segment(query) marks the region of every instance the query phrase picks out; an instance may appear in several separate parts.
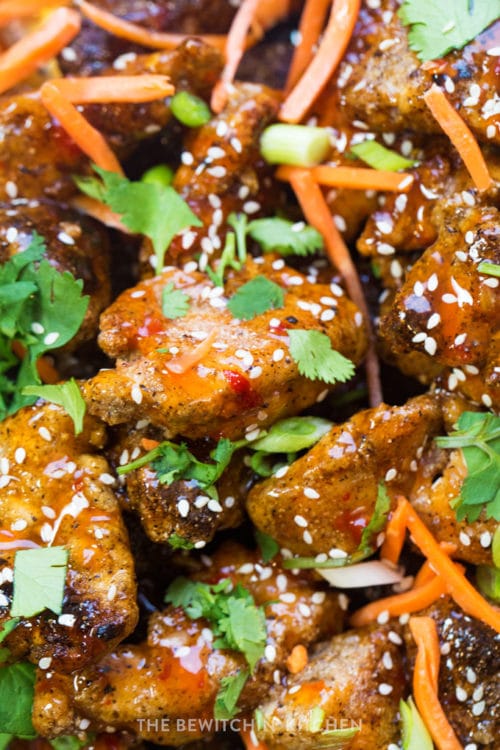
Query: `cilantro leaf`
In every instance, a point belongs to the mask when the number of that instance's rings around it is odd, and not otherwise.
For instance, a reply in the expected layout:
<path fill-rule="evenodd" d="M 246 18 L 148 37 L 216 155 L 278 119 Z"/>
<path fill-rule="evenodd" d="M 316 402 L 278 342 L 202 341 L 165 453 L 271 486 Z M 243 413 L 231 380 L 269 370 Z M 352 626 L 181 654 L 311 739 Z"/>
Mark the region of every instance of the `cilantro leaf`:
<path fill-rule="evenodd" d="M 0 733 L 0 750 L 7 750 L 8 747 L 10 743 L 14 738 L 12 734 L 10 734 Z"/>
<path fill-rule="evenodd" d="M 50 740 L 48 740 L 51 746 L 56 750 L 79 750 L 92 744 L 92 740 L 96 737 L 93 733 L 87 733 L 86 738 L 81 740 L 77 737 L 72 735 L 63 735 Z"/>
<path fill-rule="evenodd" d="M 410 47 L 414 50 L 422 61 L 441 58 L 453 49 L 461 49 L 491 24 L 500 17 L 500 0 L 457 0 L 444 4 L 439 0 L 405 0 L 398 13 L 403 23 L 411 27 L 408 33 Z"/>
<path fill-rule="evenodd" d="M 232 675 L 222 678 L 220 682 L 220 687 L 215 699 L 214 714 L 214 718 L 219 721 L 230 720 L 240 711 L 236 707 L 239 698 L 243 688 L 250 674 L 248 670 L 241 670 L 236 675 Z"/>
<path fill-rule="evenodd" d="M 217 270 L 215 271 L 208 267 L 205 269 L 207 274 L 215 286 L 224 287 L 224 277 L 227 266 L 236 270 L 240 270 L 243 262 L 236 260 L 236 235 L 230 231 L 226 236 L 225 244 L 217 266 Z"/>
<path fill-rule="evenodd" d="M 83 430 L 83 420 L 86 410 L 86 404 L 75 380 L 72 378 L 68 381 L 59 385 L 50 385 L 28 386 L 23 389 L 23 394 L 26 395 L 36 396 L 49 402 L 54 403 L 62 407 L 73 420 L 76 435 L 80 434 Z"/>
<path fill-rule="evenodd" d="M 175 532 L 168 537 L 168 544 L 174 549 L 178 549 L 189 550 L 194 548 L 194 544 L 180 535 Z"/>
<path fill-rule="evenodd" d="M 209 454 L 214 463 L 207 463 L 199 461 L 188 449 L 185 443 L 176 444 L 170 441 L 165 441 L 137 460 L 117 469 L 118 474 L 124 474 L 150 464 L 157 473 L 159 483 L 170 485 L 177 480 L 195 480 L 200 488 L 213 497 L 218 497 L 214 486 L 228 465 L 235 450 L 240 446 L 223 437 Z"/>
<path fill-rule="evenodd" d="M 463 412 L 458 419 L 456 430 L 448 436 L 436 438 L 437 445 L 446 448 L 461 448 L 467 469 L 467 476 L 463 483 L 460 495 L 453 503 L 457 518 L 460 522 L 467 518 L 472 522 L 476 521 L 484 509 L 486 517 L 500 521 L 500 418 L 492 413 L 470 412 Z"/>
<path fill-rule="evenodd" d="M 261 556 L 264 563 L 266 563 L 273 559 L 279 551 L 280 547 L 278 543 L 271 537 L 265 533 L 257 529 L 255 531 L 256 540 L 260 550 Z"/>
<path fill-rule="evenodd" d="M 0 643 L 2 643 L 7 636 L 15 629 L 19 623 L 21 618 L 15 617 L 4 622 L 2 626 L 0 626 Z"/>
<path fill-rule="evenodd" d="M 0 668 L 0 733 L 9 734 L 24 738 L 32 738 L 36 736 L 32 722 L 32 711 L 34 695 L 35 673 L 35 665 L 19 662 Z"/>
<path fill-rule="evenodd" d="M 68 556 L 68 551 L 63 547 L 57 546 L 37 549 L 17 550 L 14 561 L 14 594 L 10 613 L 14 617 L 31 617 L 38 614 L 47 608 L 60 615 L 62 608 Z"/>
<path fill-rule="evenodd" d="M 477 267 L 478 273 L 483 274 L 490 275 L 496 277 L 500 277 L 500 265 L 492 262 L 482 261 Z"/>
<path fill-rule="evenodd" d="M 387 521 L 387 517 L 391 506 L 391 501 L 382 482 L 378 486 L 377 497 L 373 514 L 368 524 L 363 530 L 358 548 L 354 554 L 361 559 L 372 554 L 374 550 L 372 541 L 385 526 Z"/>
<path fill-rule="evenodd" d="M 295 329 L 288 331 L 290 342 L 289 347 L 292 358 L 296 363 L 300 374 L 312 380 L 321 380 L 326 383 L 333 384 L 337 382 L 345 382 L 353 376 L 355 371 L 354 364 L 340 353 L 332 349 L 331 342 L 327 335 L 319 331 Z"/>
<path fill-rule="evenodd" d="M 174 283 L 170 282 L 162 289 L 162 312 L 165 317 L 169 319 L 174 319 L 186 316 L 189 310 L 191 299 L 187 294 L 178 289 L 174 289 Z"/>
<path fill-rule="evenodd" d="M 204 618 L 209 621 L 216 638 L 213 644 L 215 648 L 231 649 L 242 652 L 252 670 L 263 654 L 266 642 L 266 631 L 264 611 L 262 607 L 257 607 L 250 592 L 239 583 L 234 587 L 230 579 L 224 579 L 216 584 L 209 584 L 180 577 L 172 582 L 167 591 L 165 601 L 175 606 L 181 606 L 190 619 Z"/>
<path fill-rule="evenodd" d="M 75 178 L 76 184 L 82 192 L 104 202 L 116 213 L 120 215 L 123 222 L 132 232 L 146 235 L 152 242 L 156 257 L 156 271 L 159 273 L 163 267 L 165 253 L 175 235 L 183 229 L 194 226 L 201 227 L 202 223 L 176 191 L 173 187 L 145 182 L 133 182 L 115 173 L 104 170 L 94 165 L 94 169 L 101 179 L 89 178 Z"/>
<path fill-rule="evenodd" d="M 363 142 L 352 146 L 351 153 L 375 169 L 394 172 L 412 167 L 416 164 L 416 161 L 408 159 L 378 143 L 372 140 L 367 140 Z"/>
<path fill-rule="evenodd" d="M 324 245 L 322 236 L 316 229 L 301 222 L 296 223 L 277 217 L 252 220 L 248 225 L 247 232 L 253 239 L 259 243 L 265 252 L 272 251 L 277 251 L 284 256 L 291 255 L 304 256 L 312 254 L 322 249 Z"/>
<path fill-rule="evenodd" d="M 69 272 L 60 273 L 43 258 L 46 249 L 43 239 L 34 232 L 30 246 L 25 250 L 15 255 L 0 267 L 0 418 L 14 413 L 22 406 L 33 403 L 35 399 L 22 394 L 23 387 L 40 384 L 36 361 L 43 353 L 66 344 L 77 333 L 84 318 L 90 298 L 82 295 L 83 282 L 74 278 Z M 11 343 L 15 340 L 27 352 L 21 362 L 13 353 Z"/>
<path fill-rule="evenodd" d="M 227 306 L 233 316 L 242 320 L 249 320 L 271 309 L 275 309 L 282 308 L 284 304 L 285 292 L 280 286 L 265 277 L 259 275 L 241 286 L 229 300 Z"/>

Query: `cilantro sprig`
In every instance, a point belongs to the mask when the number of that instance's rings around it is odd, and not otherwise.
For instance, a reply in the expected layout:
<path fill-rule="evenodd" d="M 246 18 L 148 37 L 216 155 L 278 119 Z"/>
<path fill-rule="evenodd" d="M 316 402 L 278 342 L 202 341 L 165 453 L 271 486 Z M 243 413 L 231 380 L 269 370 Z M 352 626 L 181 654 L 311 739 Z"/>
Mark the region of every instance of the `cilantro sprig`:
<path fill-rule="evenodd" d="M 398 13 L 403 23 L 411 28 L 408 33 L 410 46 L 422 61 L 438 59 L 442 57 L 452 50 L 461 49 L 491 24 L 500 17 L 500 0 L 456 0 L 444 4 L 439 0 L 405 0 Z"/>
<path fill-rule="evenodd" d="M 18 662 L 0 668 L 0 734 L 9 735 L 29 739 L 34 738 L 36 734 L 32 722 L 32 713 L 36 670 L 34 665 L 26 662 Z"/>
<path fill-rule="evenodd" d="M 292 358 L 296 363 L 300 374 L 312 380 L 321 380 L 326 383 L 331 384 L 348 381 L 354 375 L 355 369 L 354 364 L 347 358 L 333 349 L 329 337 L 320 331 L 313 330 L 289 329 L 288 333 L 290 342 L 289 347 Z"/>
<path fill-rule="evenodd" d="M 82 294 L 83 281 L 77 280 L 68 272 L 58 272 L 44 257 L 46 250 L 44 240 L 34 232 L 32 241 L 27 249 L 15 255 L 0 267 L 0 419 L 14 413 L 20 408 L 35 401 L 35 397 L 23 394 L 23 388 L 41 384 L 36 364 L 38 358 L 48 351 L 62 346 L 72 339 L 82 324 L 90 299 Z M 13 352 L 13 342 L 27 352 L 21 362 Z"/>
<path fill-rule="evenodd" d="M 173 319 L 185 317 L 189 311 L 191 299 L 186 293 L 179 289 L 175 289 L 173 282 L 169 282 L 162 290 L 162 312 L 165 317 L 169 319 Z"/>
<path fill-rule="evenodd" d="M 281 287 L 264 276 L 259 275 L 248 282 L 242 285 L 228 301 L 227 306 L 233 316 L 242 320 L 249 320 L 271 309 L 283 308 L 284 304 L 285 292 Z"/>
<path fill-rule="evenodd" d="M 235 587 L 229 579 L 224 579 L 216 584 L 209 584 L 180 577 L 172 582 L 166 593 L 165 602 L 182 608 L 190 619 L 206 618 L 210 624 L 216 638 L 213 643 L 215 648 L 235 650 L 243 654 L 251 671 L 263 655 L 266 642 L 266 625 L 263 607 L 257 606 L 250 592 L 239 583 Z"/>
<path fill-rule="evenodd" d="M 472 522 L 476 521 L 484 509 L 486 517 L 500 521 L 500 418 L 492 413 L 470 412 L 463 412 L 458 419 L 456 430 L 448 436 L 436 438 L 437 445 L 444 448 L 461 448 L 467 469 L 467 476 L 463 483 L 460 496 L 452 502 L 458 521 L 467 519 Z"/>
<path fill-rule="evenodd" d="M 57 614 L 61 614 L 62 608 L 68 557 L 68 550 L 61 546 L 55 546 L 36 549 L 17 550 L 14 560 L 14 572 L 13 576 L 14 588 L 13 598 L 10 613 L 12 617 L 31 617 L 38 614 L 46 609 L 50 609 Z"/>
<path fill-rule="evenodd" d="M 28 386 L 23 389 L 22 394 L 30 396 L 35 396 L 60 406 L 66 411 L 73 421 L 76 436 L 83 431 L 83 420 L 86 410 L 86 404 L 75 380 L 72 377 L 70 380 L 59 385 L 48 385 Z"/>
<path fill-rule="evenodd" d="M 220 686 L 216 696 L 214 708 L 214 718 L 219 721 L 230 720 L 240 711 L 237 708 L 237 702 L 250 674 L 249 670 L 240 670 L 237 674 L 228 676 L 221 679 Z"/>
<path fill-rule="evenodd" d="M 165 252 L 176 234 L 188 227 L 201 227 L 202 223 L 176 191 L 173 187 L 149 182 L 136 182 L 93 165 L 94 170 L 100 178 L 88 177 L 74 177 L 76 184 L 83 193 L 103 202 L 121 217 L 122 222 L 133 232 L 147 236 L 152 242 L 156 257 L 156 269 L 158 273 L 163 269 Z"/>

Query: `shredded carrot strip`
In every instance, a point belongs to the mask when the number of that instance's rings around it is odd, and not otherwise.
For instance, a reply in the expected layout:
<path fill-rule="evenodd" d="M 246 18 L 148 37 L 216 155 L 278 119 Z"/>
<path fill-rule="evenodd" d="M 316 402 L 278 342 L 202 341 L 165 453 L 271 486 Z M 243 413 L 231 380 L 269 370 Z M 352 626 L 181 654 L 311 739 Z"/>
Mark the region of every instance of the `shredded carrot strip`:
<path fill-rule="evenodd" d="M 406 506 L 399 500 L 398 505 L 393 512 L 385 530 L 385 538 L 380 551 L 380 556 L 382 560 L 386 560 L 397 565 L 404 543 L 406 534 Z"/>
<path fill-rule="evenodd" d="M 80 16 L 76 11 L 66 8 L 59 8 L 52 13 L 41 26 L 32 32 L 27 34 L 0 56 L 0 93 L 4 92 L 23 80 L 36 70 L 39 66 L 49 60 L 68 44 L 79 32 L 81 23 Z"/>
<path fill-rule="evenodd" d="M 259 3 L 259 0 L 243 0 L 233 20 L 227 39 L 225 49 L 226 63 L 219 80 L 215 87 L 212 95 L 211 106 L 214 111 L 218 113 L 222 110 L 226 102 L 228 93 L 228 86 L 233 80 L 245 49 L 245 41 L 248 33 L 255 19 Z"/>
<path fill-rule="evenodd" d="M 46 356 L 43 356 L 37 359 L 36 366 L 37 370 L 40 377 L 43 382 L 49 384 L 53 384 L 58 383 L 61 379 L 60 375 L 56 368 L 53 365 L 50 358 Z M 18 341 L 14 340 L 11 345 L 12 351 L 19 359 L 23 359 L 26 355 L 26 348 Z"/>
<path fill-rule="evenodd" d="M 52 79 L 51 83 L 57 87 L 67 100 L 73 103 L 105 103 L 116 102 L 139 103 L 151 101 L 172 95 L 175 91 L 174 87 L 166 76 L 145 74 L 134 76 L 108 76 L 81 78 L 70 78 Z"/>
<path fill-rule="evenodd" d="M 409 192 L 415 178 L 410 173 L 397 173 L 365 168 L 346 167 L 342 166 L 337 167 L 325 165 L 310 168 L 311 173 L 318 184 L 328 186 L 360 190 L 372 190 L 402 192 Z M 276 178 L 284 180 L 289 180 L 291 167 L 283 165 L 276 171 Z"/>
<path fill-rule="evenodd" d="M 349 43 L 359 12 L 361 0 L 333 0 L 332 10 L 319 48 L 311 63 L 285 101 L 280 111 L 280 119 L 286 122 L 297 123 L 302 119 L 322 90 L 340 62 Z"/>
<path fill-rule="evenodd" d="M 301 17 L 298 30 L 300 41 L 295 49 L 289 69 L 285 89 L 286 95 L 295 86 L 311 61 L 314 53 L 314 49 L 324 25 L 326 16 L 331 0 L 306 0 L 306 2 Z"/>
<path fill-rule="evenodd" d="M 142 446 L 146 451 L 150 451 L 157 447 L 160 444 L 159 441 L 146 438 L 142 438 L 141 443 Z"/>
<path fill-rule="evenodd" d="M 479 191 L 485 191 L 492 187 L 494 183 L 478 144 L 472 132 L 451 104 L 442 90 L 435 83 L 424 95 L 424 100 L 431 113 L 459 153 L 476 186 Z"/>
<path fill-rule="evenodd" d="M 129 228 L 122 223 L 120 215 L 115 213 L 107 206 L 103 203 L 86 195 L 79 195 L 71 200 L 71 204 L 74 208 L 104 224 L 110 228 L 118 230 L 126 234 L 133 234 Z"/>
<path fill-rule="evenodd" d="M 193 367 L 207 354 L 208 354 L 217 335 L 217 331 L 214 329 L 209 334 L 205 340 L 204 340 L 190 352 L 174 358 L 165 364 L 165 367 L 171 372 L 175 374 L 182 374 Z"/>
<path fill-rule="evenodd" d="M 413 588 L 418 588 L 434 578 L 436 574 L 431 564 L 427 559 L 423 564 L 415 577 Z M 455 544 L 447 542 L 441 542 L 440 547 L 447 555 L 451 555 L 455 553 L 457 548 Z"/>
<path fill-rule="evenodd" d="M 357 610 L 350 619 L 350 624 L 354 627 L 359 627 L 376 621 L 380 614 L 388 611 L 390 616 L 395 616 L 420 611 L 429 606 L 447 592 L 446 582 L 438 576 L 434 576 L 431 580 L 421 586 L 402 593 L 375 601 Z"/>
<path fill-rule="evenodd" d="M 378 360 L 375 352 L 368 308 L 356 268 L 351 258 L 349 251 L 333 221 L 329 208 L 319 187 L 309 170 L 293 167 L 287 174 L 307 221 L 321 233 L 325 242 L 327 253 L 333 265 L 338 269 L 344 280 L 351 299 L 357 304 L 365 319 L 365 323 L 369 328 L 370 346 L 366 359 L 367 379 L 371 406 L 378 406 L 382 400 L 382 391 L 380 381 Z"/>
<path fill-rule="evenodd" d="M 448 592 L 459 606 L 468 614 L 486 623 L 500 633 L 500 611 L 489 604 L 469 582 L 457 566 L 441 548 L 431 533 L 406 499 L 402 497 L 402 502 L 406 504 L 407 510 L 407 526 L 415 543 L 429 561 L 441 580 L 445 583 Z"/>
<path fill-rule="evenodd" d="M 307 650 L 304 645 L 298 643 L 292 650 L 286 661 L 286 665 L 290 673 L 296 674 L 302 671 L 308 663 L 308 655 Z"/>
<path fill-rule="evenodd" d="M 0 28 L 11 22 L 40 13 L 54 7 L 66 6 L 70 4 L 68 0 L 22 0 L 22 3 L 18 0 L 3 0 L 0 5 Z"/>
<path fill-rule="evenodd" d="M 105 170 L 123 174 L 120 164 L 100 132 L 93 128 L 77 110 L 73 104 L 67 100 L 57 87 L 49 81 L 43 84 L 40 91 L 42 102 L 52 116 L 58 120 L 60 124 L 84 153 L 96 164 Z"/>
<path fill-rule="evenodd" d="M 257 741 L 257 744 L 254 744 L 250 730 L 240 730 L 240 736 L 244 745 L 247 750 L 268 750 L 268 746 L 263 742 Z"/>
<path fill-rule="evenodd" d="M 150 30 L 120 18 L 115 15 L 93 5 L 85 0 L 77 0 L 77 4 L 83 15 L 92 21 L 95 25 L 116 36 L 149 48 L 158 49 L 173 49 L 186 39 L 195 36 L 203 40 L 222 51 L 226 43 L 226 35 L 195 35 L 161 32 Z"/>
<path fill-rule="evenodd" d="M 439 750 L 462 750 L 462 746 L 448 721 L 438 697 L 438 686 L 437 682 L 440 658 L 439 643 L 436 625 L 433 619 L 429 617 L 411 617 L 409 623 L 410 630 L 417 645 L 417 651 L 413 679 L 413 691 L 417 707 L 436 745 Z"/>

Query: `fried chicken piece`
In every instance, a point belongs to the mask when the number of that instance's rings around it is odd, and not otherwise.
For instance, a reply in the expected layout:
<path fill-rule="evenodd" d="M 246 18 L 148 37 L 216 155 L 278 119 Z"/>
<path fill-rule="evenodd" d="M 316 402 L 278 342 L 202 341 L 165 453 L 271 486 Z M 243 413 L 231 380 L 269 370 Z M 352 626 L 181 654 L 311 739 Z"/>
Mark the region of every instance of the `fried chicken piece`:
<path fill-rule="evenodd" d="M 488 50 L 497 47 L 500 33 L 500 21 L 497 21 L 462 49 L 448 53 L 434 66 L 424 66 L 408 45 L 408 28 L 403 25 L 398 16 L 399 2 L 395 0 L 381 0 L 376 7 L 363 6 L 348 49 L 338 70 L 336 80 L 341 82 L 340 102 L 349 120 L 362 120 L 374 131 L 389 132 L 407 129 L 428 133 L 441 133 L 440 127 L 423 101 L 423 95 L 436 80 L 444 87 L 448 98 L 477 137 L 484 142 L 500 145 L 500 117 L 495 108 L 498 71 L 496 57 L 488 54 Z"/>
<path fill-rule="evenodd" d="M 500 694 L 500 635 L 484 623 L 467 615 L 448 597 L 441 597 L 434 605 L 422 613 L 432 617 L 436 622 L 442 654 L 439 673 L 439 700 L 463 747 L 475 744 L 483 750 L 496 750 L 500 733 L 500 703 L 498 699 Z M 406 644 L 412 661 L 415 653 L 415 645 L 409 630 L 405 635 Z"/>
<path fill-rule="evenodd" d="M 192 438 L 223 435 L 234 439 L 243 436 L 246 428 L 264 427 L 281 417 L 298 413 L 311 404 L 325 391 L 325 383 L 302 377 L 288 351 L 288 329 L 319 330 L 329 337 L 333 348 L 356 362 L 360 361 L 366 347 L 366 335 L 359 310 L 341 292 L 340 287 L 313 283 L 272 256 L 248 261 L 241 272 L 230 271 L 225 287 L 227 297 L 232 296 L 240 286 L 259 275 L 264 275 L 286 291 L 283 308 L 269 310 L 247 321 L 235 319 L 226 308 L 222 290 L 200 273 L 169 269 L 123 293 L 101 317 L 100 345 L 107 355 L 117 360 L 115 369 L 102 371 L 85 384 L 85 395 L 90 411 L 111 425 L 145 419 L 167 429 L 171 437 L 180 434 Z M 169 282 L 188 295 L 191 303 L 187 315 L 171 320 L 164 318 L 161 306 L 162 290 Z M 177 374 L 171 369 L 186 356 L 190 357 L 201 341 L 202 350 L 190 368 Z"/>
<path fill-rule="evenodd" d="M 389 407 L 384 404 L 374 409 L 367 409 L 356 414 L 347 422 L 336 426 L 302 457 L 290 465 L 287 472 L 282 471 L 253 487 L 248 495 L 247 510 L 255 525 L 294 553 L 309 556 L 336 550 L 352 553 L 358 548 L 363 530 L 369 522 L 374 512 L 378 484 L 385 479 L 387 485 L 394 493 L 407 491 L 413 483 L 412 464 L 421 453 L 429 439 L 439 431 L 441 423 L 440 407 L 435 397 L 425 395 L 411 399 L 402 407 Z"/>
<path fill-rule="evenodd" d="M 455 391 L 489 407 L 500 405 L 500 378 L 496 370 L 498 366 L 500 306 L 499 280 L 478 270 L 478 264 L 483 261 L 500 263 L 500 227 L 498 211 L 494 208 L 473 208 L 455 211 L 451 208 L 442 214 L 439 238 L 422 256 L 409 273 L 390 310 L 380 321 L 380 334 L 395 355 L 416 351 L 445 367 L 443 378 L 449 391 Z"/>
<path fill-rule="evenodd" d="M 54 674 L 49 678 L 39 671 L 35 694 L 33 720 L 38 733 L 47 737 L 74 733 L 83 719 L 91 731 L 109 726 L 129 731 L 141 738 L 163 745 L 176 745 L 207 736 L 213 731 L 213 724 L 207 731 L 202 722 L 212 719 L 215 698 L 223 678 L 237 673 L 246 663 L 241 653 L 214 648 L 211 631 L 206 620 L 190 620 L 181 609 L 169 606 L 162 612 L 155 612 L 150 619 L 147 643 L 121 646 L 94 667 L 69 677 Z M 257 555 L 231 542 L 218 551 L 206 568 L 191 577 L 213 583 L 227 578 L 248 588 L 257 604 L 266 606 L 267 649 L 241 694 L 238 704 L 244 710 L 249 710 L 263 700 L 273 679 L 280 680 L 289 651 L 298 643 L 307 645 L 341 630 L 343 617 L 336 593 L 322 591 L 305 573 L 296 576 L 281 568 L 276 559 L 266 565 Z M 191 719 L 190 731 L 186 726 L 187 719 Z"/>
<path fill-rule="evenodd" d="M 61 408 L 51 403 L 26 407 L 0 423 L 0 453 L 2 464 L 2 479 L 0 483 L 0 553 L 2 561 L 0 624 L 8 620 L 12 593 L 12 575 L 16 550 L 63 544 L 69 551 L 68 566 L 61 617 L 48 611 L 30 618 L 24 618 L 4 642 L 17 659 L 26 656 L 35 663 L 47 660 L 61 672 L 68 672 L 87 665 L 111 649 L 134 629 L 137 618 L 133 562 L 115 494 L 111 488 L 113 481 L 107 462 L 95 452 L 103 447 L 105 435 L 102 425 L 92 417 L 86 417 L 83 434 L 75 437 L 73 421 Z"/>
<path fill-rule="evenodd" d="M 166 543 L 173 537 L 173 545 L 179 536 L 189 545 L 196 545 L 197 549 L 212 540 L 217 531 L 238 526 L 243 522 L 243 503 L 252 472 L 244 465 L 242 456 L 236 455 L 216 483 L 218 499 L 207 495 L 194 480 L 178 479 L 169 484 L 161 483 L 155 470 L 149 464 L 124 475 L 127 495 L 127 507 L 137 512 L 148 537 L 153 541 Z M 123 429 L 120 441 L 112 448 L 116 463 L 123 465 L 141 457 L 145 452 L 142 442 L 147 431 L 128 428 Z M 216 447 L 212 441 L 199 441 L 186 447 L 202 462 L 213 463 L 208 453 Z M 156 430 L 155 434 L 161 442 L 162 436 Z"/>
<path fill-rule="evenodd" d="M 39 99 L 29 94 L 2 98 L 0 102 L 0 126 L 3 136 L 0 142 L 0 162 L 3 167 L 3 180 L 0 186 L 0 200 L 8 200 L 19 197 L 66 200 L 78 191 L 72 175 L 90 171 L 88 160 L 63 129 L 53 121 Z M 199 41 L 188 40 L 173 51 L 156 53 L 133 61 L 121 71 L 112 70 L 113 74 L 161 73 L 170 77 L 174 85 L 205 96 L 217 79 L 222 63 L 220 55 L 214 48 Z M 98 128 L 116 149 L 120 158 L 128 156 L 138 142 L 164 127 L 170 119 L 170 111 L 165 99 L 145 104 L 84 105 L 82 112 L 94 126 Z"/>
<path fill-rule="evenodd" d="M 187 134 L 184 145 L 183 162 L 176 173 L 173 186 L 203 223 L 201 228 L 193 227 L 174 238 L 168 250 L 167 259 L 177 265 L 181 262 L 180 258 L 191 259 L 201 251 L 200 267 L 207 263 L 207 258 L 223 248 L 226 231 L 225 227 L 227 218 L 231 212 L 245 212 L 257 215 L 262 204 L 269 213 L 276 204 L 279 191 L 271 180 L 271 171 L 260 155 L 259 140 L 264 129 L 277 113 L 280 96 L 263 85 L 246 84 L 235 84 L 234 91 L 222 112 L 203 126 Z M 152 252 L 151 244 L 148 240 L 143 247 L 142 257 L 147 262 Z M 268 183 L 274 185 L 274 190 L 269 188 Z"/>
<path fill-rule="evenodd" d="M 407 691 L 402 650 L 394 641 L 398 635 L 393 629 L 393 639 L 388 638 L 392 627 L 378 625 L 336 635 L 330 642 L 321 644 L 314 651 L 311 660 L 299 674 L 289 679 L 286 687 L 276 686 L 272 688 L 269 698 L 259 706 L 263 727 L 256 730 L 257 737 L 271 750 L 311 750 L 328 745 L 328 730 L 353 729 L 353 737 L 341 746 L 347 750 L 365 750 L 369 748 L 385 748 L 399 739 L 398 709 L 400 700 Z M 329 741 L 334 743 L 334 734 Z"/>
<path fill-rule="evenodd" d="M 60 272 L 69 271 L 75 278 L 83 280 L 83 293 L 90 297 L 89 305 L 82 324 L 77 334 L 64 348 L 73 349 L 83 342 L 91 340 L 97 333 L 99 313 L 110 303 L 111 293 L 109 277 L 109 243 L 107 233 L 99 224 L 70 210 L 49 202 L 30 201 L 22 204 L 0 204 L 0 263 L 6 262 L 10 257 L 26 249 L 32 241 L 35 232 L 46 240 L 47 248 L 46 257 L 50 264 Z"/>

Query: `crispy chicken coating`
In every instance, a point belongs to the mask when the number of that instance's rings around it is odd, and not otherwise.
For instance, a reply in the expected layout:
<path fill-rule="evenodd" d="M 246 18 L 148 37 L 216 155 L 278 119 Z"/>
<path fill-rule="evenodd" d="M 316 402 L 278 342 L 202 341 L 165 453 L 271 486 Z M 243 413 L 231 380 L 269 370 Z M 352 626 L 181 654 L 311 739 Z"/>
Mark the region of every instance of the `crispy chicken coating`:
<path fill-rule="evenodd" d="M 439 432 L 441 421 L 440 409 L 435 397 L 425 395 L 411 399 L 402 407 L 390 407 L 384 404 L 376 408 L 358 412 L 348 422 L 335 426 L 312 448 L 285 471 L 281 470 L 275 475 L 253 487 L 248 496 L 247 509 L 252 520 L 257 527 L 274 538 L 283 546 L 300 555 L 313 556 L 330 551 L 352 553 L 358 548 L 363 530 L 369 522 L 374 512 L 378 484 L 384 480 L 393 493 L 408 491 L 413 481 L 414 462 L 423 451 L 429 438 Z"/>
<path fill-rule="evenodd" d="M 95 667 L 68 677 L 55 674 L 49 678 L 39 671 L 33 717 L 35 728 L 45 737 L 74 733 L 82 720 L 91 731 L 109 726 L 130 731 L 139 737 L 164 745 L 177 745 L 209 735 L 212 730 L 203 729 L 203 720 L 211 720 L 214 701 L 222 679 L 245 667 L 243 656 L 235 651 L 214 649 L 212 633 L 205 620 L 189 620 L 181 609 L 170 606 L 150 618 L 147 642 L 139 645 L 122 645 Z M 212 583 L 227 578 L 246 587 L 259 605 L 266 605 L 267 652 L 245 687 L 239 701 L 242 710 L 249 710 L 263 700 L 274 679 L 280 680 L 289 651 L 298 643 L 309 644 L 341 630 L 343 617 L 336 593 L 322 591 L 304 574 L 296 576 L 282 569 L 276 560 L 265 565 L 257 554 L 233 543 L 225 545 L 211 560 L 206 560 L 207 567 L 191 577 Z M 181 721 L 189 718 L 194 721 L 189 730 Z"/>
<path fill-rule="evenodd" d="M 134 629 L 137 619 L 133 562 L 115 494 L 111 487 L 114 482 L 106 460 L 96 453 L 103 447 L 105 436 L 103 425 L 93 418 L 86 416 L 83 434 L 75 437 L 72 419 L 59 407 L 51 403 L 24 408 L 0 423 L 0 453 L 2 465 L 0 488 L 0 550 L 2 569 L 0 624 L 9 620 L 15 551 L 62 544 L 69 550 L 69 556 L 62 612 L 59 617 L 49 611 L 21 621 L 5 642 L 16 658 L 27 656 L 32 662 L 48 665 L 53 662 L 62 673 L 86 666 L 110 650 Z"/>
<path fill-rule="evenodd" d="M 83 322 L 78 332 L 65 348 L 71 350 L 83 342 L 91 340 L 97 333 L 99 313 L 110 303 L 111 293 L 109 275 L 109 245 L 107 233 L 99 224 L 68 209 L 46 201 L 41 202 L 34 200 L 28 202 L 14 205 L 10 203 L 0 204 L 0 263 L 4 262 L 17 253 L 27 249 L 35 232 L 46 240 L 47 248 L 46 257 L 52 266 L 60 272 L 69 271 L 75 278 L 83 281 L 83 293 L 90 296 L 89 305 Z"/>
<path fill-rule="evenodd" d="M 257 729 L 256 734 L 270 750 L 312 750 L 319 747 L 328 747 L 327 730 L 355 729 L 354 737 L 341 746 L 347 750 L 365 750 L 369 748 L 384 748 L 399 739 L 398 712 L 399 701 L 405 693 L 406 685 L 402 648 L 393 641 L 401 639 L 394 628 L 390 639 L 391 629 L 388 625 L 348 631 L 334 637 L 331 641 L 317 646 L 309 663 L 299 674 L 289 679 L 286 687 L 274 686 L 267 701 L 260 705 L 262 728 Z"/>
<path fill-rule="evenodd" d="M 224 435 L 233 439 L 243 436 L 246 428 L 264 427 L 281 417 L 298 413 L 311 404 L 325 391 L 325 384 L 302 377 L 288 351 L 288 329 L 322 330 L 330 339 L 333 348 L 356 362 L 360 361 L 367 344 L 360 311 L 342 294 L 338 285 L 332 285 L 339 297 L 327 285 L 311 283 L 301 274 L 285 266 L 283 261 L 267 256 L 259 262 L 249 260 L 240 272 L 230 272 L 224 291 L 229 298 L 242 284 L 262 273 L 285 290 L 284 308 L 270 310 L 248 321 L 235 319 L 226 307 L 222 290 L 200 273 L 169 269 L 123 293 L 101 317 L 100 345 L 108 356 L 117 359 L 115 369 L 102 371 L 85 385 L 85 395 L 91 412 L 112 425 L 145 418 L 169 431 L 171 436 L 178 434 L 193 438 Z M 189 296 L 191 304 L 187 315 L 172 320 L 165 319 L 161 307 L 162 290 L 169 282 Z M 186 355 L 190 355 L 202 341 L 203 353 L 188 370 L 177 374 L 171 368 Z"/>

